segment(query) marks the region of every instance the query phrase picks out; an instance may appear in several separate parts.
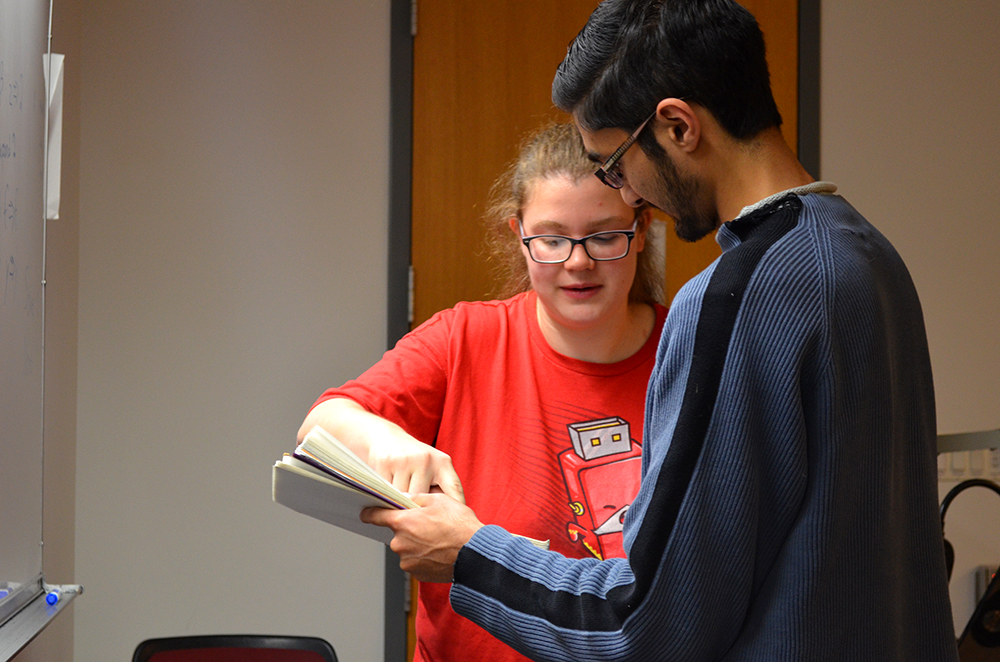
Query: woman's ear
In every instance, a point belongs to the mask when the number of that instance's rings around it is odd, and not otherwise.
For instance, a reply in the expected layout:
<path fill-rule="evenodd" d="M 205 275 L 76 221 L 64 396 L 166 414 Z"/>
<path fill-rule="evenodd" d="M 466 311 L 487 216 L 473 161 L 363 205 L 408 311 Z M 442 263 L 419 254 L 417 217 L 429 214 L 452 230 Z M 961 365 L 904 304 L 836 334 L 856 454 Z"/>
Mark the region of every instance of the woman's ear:
<path fill-rule="evenodd" d="M 701 122 L 693 107 L 684 100 L 675 98 L 668 98 L 660 101 L 657 107 L 656 120 L 657 136 L 664 136 L 678 148 L 688 152 L 693 151 L 697 146 L 701 137 Z"/>
<path fill-rule="evenodd" d="M 635 244 L 635 249 L 637 253 L 645 249 L 645 241 L 653 219 L 652 207 L 647 206 L 636 215 L 636 233 L 633 241 Z"/>
<path fill-rule="evenodd" d="M 527 248 L 522 241 L 520 241 L 521 232 L 520 224 L 520 219 L 513 217 L 509 219 L 508 223 L 511 230 L 518 238 L 518 245 L 523 255 L 526 260 L 530 258 Z"/>

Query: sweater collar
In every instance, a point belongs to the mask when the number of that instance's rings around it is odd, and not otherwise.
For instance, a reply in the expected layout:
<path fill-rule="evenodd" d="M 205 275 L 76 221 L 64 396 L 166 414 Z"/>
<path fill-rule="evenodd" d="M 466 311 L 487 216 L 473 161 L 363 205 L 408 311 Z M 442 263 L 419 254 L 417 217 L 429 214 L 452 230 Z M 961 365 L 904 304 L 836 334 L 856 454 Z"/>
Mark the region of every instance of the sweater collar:
<path fill-rule="evenodd" d="M 755 211 L 787 197 L 791 195 L 820 194 L 833 194 L 837 189 L 836 184 L 824 181 L 817 181 L 805 185 L 788 189 L 774 194 L 754 204 L 744 207 L 735 220 L 737 221 Z"/>
<path fill-rule="evenodd" d="M 837 190 L 837 186 L 830 182 L 819 181 L 801 186 L 788 189 L 774 194 L 742 209 L 739 215 L 733 220 L 723 224 L 715 236 L 723 252 L 730 250 L 741 243 L 740 237 L 730 228 L 730 224 L 753 220 L 762 216 L 767 216 L 781 206 L 781 203 L 791 196 L 797 196 L 809 194 L 832 194 Z"/>

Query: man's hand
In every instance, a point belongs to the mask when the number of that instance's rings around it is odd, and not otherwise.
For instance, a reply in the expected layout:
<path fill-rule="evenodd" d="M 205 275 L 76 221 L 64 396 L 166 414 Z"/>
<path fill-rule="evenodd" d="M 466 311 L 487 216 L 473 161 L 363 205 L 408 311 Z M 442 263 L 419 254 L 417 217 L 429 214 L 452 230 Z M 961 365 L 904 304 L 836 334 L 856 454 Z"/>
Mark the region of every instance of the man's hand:
<path fill-rule="evenodd" d="M 400 567 L 421 581 L 436 582 L 451 582 L 453 574 L 453 567 L 460 550 L 483 525 L 471 509 L 445 494 L 424 494 L 412 496 L 420 507 L 406 510 L 397 510 L 381 508 L 366 508 L 361 513 L 361 521 L 391 528 L 395 535 L 389 547 L 401 557 Z"/>

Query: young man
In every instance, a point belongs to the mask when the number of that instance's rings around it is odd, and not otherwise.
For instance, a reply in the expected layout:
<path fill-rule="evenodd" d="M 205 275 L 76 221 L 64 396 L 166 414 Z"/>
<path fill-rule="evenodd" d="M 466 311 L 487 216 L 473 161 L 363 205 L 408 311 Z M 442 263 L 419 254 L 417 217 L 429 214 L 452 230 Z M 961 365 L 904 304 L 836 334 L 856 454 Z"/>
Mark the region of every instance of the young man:
<path fill-rule="evenodd" d="M 605 0 L 573 43 L 553 82 L 554 102 L 573 116 L 602 178 L 630 204 L 652 203 L 672 216 L 680 237 L 694 241 L 717 228 L 723 256 L 681 290 L 671 306 L 648 389 L 642 486 L 624 521 L 625 560 L 578 561 L 537 550 L 495 526 L 483 526 L 469 509 L 436 494 L 418 497 L 424 508 L 408 512 L 366 512 L 364 518 L 393 527 L 403 567 L 427 579 L 451 580 L 453 608 L 536 660 L 957 660 L 936 494 L 934 397 L 920 303 L 906 268 L 888 241 L 827 184 L 812 181 L 783 141 L 769 83 L 762 36 L 753 17 L 732 0 Z"/>

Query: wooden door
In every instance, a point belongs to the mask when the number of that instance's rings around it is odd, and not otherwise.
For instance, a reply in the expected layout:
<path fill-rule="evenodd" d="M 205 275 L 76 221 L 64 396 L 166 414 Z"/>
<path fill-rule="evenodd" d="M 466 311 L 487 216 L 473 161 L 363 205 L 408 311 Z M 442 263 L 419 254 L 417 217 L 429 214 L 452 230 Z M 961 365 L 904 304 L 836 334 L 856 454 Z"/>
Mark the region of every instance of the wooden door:
<path fill-rule="evenodd" d="M 570 119 L 551 104 L 551 80 L 569 45 L 598 3 L 593 0 L 501 0 L 497 2 L 470 2 L 463 0 L 419 0 L 414 45 L 412 260 L 414 279 L 414 325 L 459 301 L 488 298 L 495 292 L 484 256 L 482 217 L 491 184 L 517 154 L 518 143 L 525 135 L 550 119 Z M 797 0 L 741 0 L 758 18 L 767 39 L 772 82 L 786 138 L 794 149 L 797 124 Z M 681 242 L 668 230 L 665 282 L 668 302 L 680 286 L 719 254 L 718 246 L 710 238 L 693 244 Z"/>
<path fill-rule="evenodd" d="M 554 118 L 570 119 L 551 105 L 552 78 L 570 43 L 596 6 L 596 0 L 501 0 L 497 2 L 470 2 L 466 0 L 418 0 L 417 31 L 414 42 L 412 266 L 414 270 L 414 315 L 416 324 L 458 301 L 484 299 L 492 294 L 492 283 L 483 258 L 484 236 L 482 217 L 491 184 L 517 154 L 519 141 L 534 128 Z"/>
<path fill-rule="evenodd" d="M 489 298 L 495 291 L 485 257 L 483 215 L 492 183 L 516 156 L 520 142 L 530 131 L 553 119 L 570 120 L 551 104 L 551 82 L 571 40 L 576 36 L 597 4 L 597 0 L 500 0 L 492 2 L 471 2 L 467 0 L 418 0 L 414 42 L 412 250 L 414 285 L 414 326 L 459 301 Z M 783 118 L 785 137 L 794 148 L 797 125 L 797 32 L 798 0 L 739 0 L 756 15 L 767 40 L 772 83 Z M 672 224 L 666 234 L 666 292 L 668 302 L 682 284 L 709 264 L 720 253 L 716 243 L 708 238 L 694 244 L 681 242 L 673 235 Z M 411 616 L 410 657 L 413 643 Z"/>

